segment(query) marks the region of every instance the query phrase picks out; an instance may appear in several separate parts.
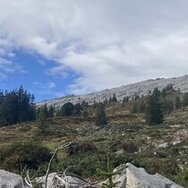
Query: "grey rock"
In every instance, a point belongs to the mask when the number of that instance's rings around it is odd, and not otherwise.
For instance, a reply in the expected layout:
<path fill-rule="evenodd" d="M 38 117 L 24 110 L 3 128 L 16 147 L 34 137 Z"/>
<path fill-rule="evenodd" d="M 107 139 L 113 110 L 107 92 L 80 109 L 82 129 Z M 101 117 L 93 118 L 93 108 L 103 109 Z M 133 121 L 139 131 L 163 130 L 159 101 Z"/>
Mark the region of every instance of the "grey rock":
<path fill-rule="evenodd" d="M 127 163 L 127 167 L 126 171 L 127 179 L 126 188 L 162 188 L 182 188 L 184 187 L 180 186 L 168 179 L 159 174 L 151 175 L 146 172 L 143 168 L 138 168 L 133 165 L 129 163 Z"/>
<path fill-rule="evenodd" d="M 46 104 L 48 105 L 46 106 L 53 106 L 57 108 L 59 108 L 64 104 L 68 102 L 70 102 L 74 104 L 78 103 L 82 103 L 83 100 L 89 104 L 93 104 L 94 101 L 99 102 L 103 102 L 106 98 L 108 99 L 113 96 L 114 93 L 120 103 L 123 99 L 123 98 L 129 96 L 129 97 L 133 97 L 136 95 L 143 96 L 141 95 L 147 96 L 149 91 L 153 91 L 155 87 L 158 87 L 160 91 L 161 90 L 167 86 L 167 85 L 172 84 L 175 89 L 179 89 L 183 93 L 188 92 L 188 75 L 183 76 L 174 78 L 168 78 L 166 79 L 162 78 L 152 79 L 136 83 L 123 86 L 115 88 L 109 89 L 104 90 L 93 93 L 81 95 L 76 96 L 74 95 L 67 96 L 51 100 L 46 100 L 36 104 L 39 106 Z"/>
<path fill-rule="evenodd" d="M 69 188 L 78 188 L 84 185 L 85 183 L 86 182 L 82 180 L 75 177 L 70 176 L 62 177 L 60 177 L 62 176 L 56 173 L 51 173 L 48 175 L 47 188 L 57 187 L 55 186 L 57 185 L 61 185 L 62 187 Z M 42 187 L 44 187 L 45 180 L 45 176 L 41 177 L 36 178 L 36 182 L 39 183 L 41 183 Z"/>
<path fill-rule="evenodd" d="M 184 187 L 180 186 L 168 179 L 159 174 L 151 175 L 146 172 L 143 168 L 138 168 L 131 164 L 132 163 L 129 163 L 121 165 L 115 169 L 114 168 L 114 172 L 121 172 L 118 174 L 113 176 L 113 181 L 114 183 L 119 182 L 116 187 L 117 188 L 168 188 L 182 188 Z M 101 183 L 100 185 L 102 185 L 104 183 L 108 183 L 108 178 L 107 180 Z"/>
<path fill-rule="evenodd" d="M 0 170 L 0 188 L 24 188 L 23 181 L 21 176 L 10 172 L 4 170 Z"/>
<path fill-rule="evenodd" d="M 48 175 L 47 186 L 48 188 L 52 187 L 53 183 L 53 180 L 57 173 L 51 173 Z M 41 176 L 43 177 L 38 177 L 35 179 L 38 184 L 42 184 L 43 188 L 44 186 L 45 180 L 45 176 Z"/>

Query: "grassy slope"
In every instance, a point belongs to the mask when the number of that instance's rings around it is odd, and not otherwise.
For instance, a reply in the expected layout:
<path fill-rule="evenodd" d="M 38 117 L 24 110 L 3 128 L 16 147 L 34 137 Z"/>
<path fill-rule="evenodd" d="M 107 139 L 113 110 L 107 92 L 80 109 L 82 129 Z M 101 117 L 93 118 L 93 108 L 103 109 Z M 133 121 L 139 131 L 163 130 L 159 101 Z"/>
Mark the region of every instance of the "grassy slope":
<path fill-rule="evenodd" d="M 144 122 L 144 114 L 132 114 L 127 111 L 123 105 L 118 104 L 114 106 L 108 106 L 106 110 L 109 118 L 109 125 L 101 132 L 90 139 L 98 149 L 99 153 L 98 155 L 106 153 L 108 150 L 115 154 L 117 143 L 126 143 L 127 141 L 131 141 L 139 147 L 141 152 L 131 153 L 128 150 L 118 156 L 116 161 L 114 161 L 114 166 L 122 162 L 132 162 L 135 164 L 143 166 L 150 172 L 154 173 L 158 172 L 176 181 L 175 175 L 171 176 L 177 170 L 172 165 L 175 160 L 179 166 L 187 167 L 188 159 L 188 151 L 186 148 L 188 141 L 187 133 L 188 129 L 188 109 L 180 110 L 171 114 L 165 118 L 165 124 L 158 126 L 147 126 Z M 71 140 L 79 135 L 84 138 L 98 131 L 94 124 L 94 118 L 87 119 L 77 118 L 57 118 L 49 120 L 49 128 L 48 132 L 42 135 L 38 135 L 35 123 L 30 123 L 20 124 L 3 128 L 0 129 L 0 150 L 7 147 L 13 143 L 18 142 L 25 142 L 31 139 L 36 139 L 41 140 L 42 144 L 46 146 L 53 151 L 58 146 L 68 140 Z M 72 156 L 73 162 L 70 156 L 67 159 L 67 165 L 78 162 L 88 155 L 81 154 L 83 156 Z M 159 144 L 167 143 L 171 144 L 166 148 L 159 148 Z M 63 160 L 67 153 L 59 153 L 59 160 Z M 95 160 L 96 156 L 90 153 L 91 158 L 86 160 Z M 83 175 L 88 176 L 93 175 L 90 171 Z M 176 141 L 181 141 L 176 146 L 172 143 Z M 97 158 L 100 167 L 100 159 Z M 178 178 L 178 183 L 182 183 Z M 178 126 L 170 126 L 172 125 L 180 125 Z M 61 164 L 61 166 L 66 165 L 66 164 Z M 170 165 L 173 169 L 170 169 Z"/>

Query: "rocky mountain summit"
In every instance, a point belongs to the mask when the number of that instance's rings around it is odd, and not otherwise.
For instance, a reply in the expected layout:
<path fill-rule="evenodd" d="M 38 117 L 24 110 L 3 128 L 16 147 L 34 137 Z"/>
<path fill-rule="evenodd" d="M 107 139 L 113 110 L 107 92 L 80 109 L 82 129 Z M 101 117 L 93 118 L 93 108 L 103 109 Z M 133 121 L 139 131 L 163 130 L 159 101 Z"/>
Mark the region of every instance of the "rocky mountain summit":
<path fill-rule="evenodd" d="M 116 94 L 117 100 L 121 102 L 122 101 L 124 97 L 133 97 L 136 95 L 142 96 L 143 95 L 147 95 L 149 91 L 153 91 L 155 87 L 157 87 L 161 90 L 167 86 L 167 85 L 172 84 L 174 88 L 174 89 L 178 90 L 179 88 L 182 93 L 188 92 L 188 75 L 185 75 L 180 77 L 167 78 L 167 79 L 163 78 L 151 79 L 144 81 L 115 88 L 111 89 L 108 89 L 101 91 L 93 93 L 75 96 L 75 95 L 66 96 L 61 98 L 57 98 L 57 99 L 43 101 L 37 104 L 38 106 L 42 105 L 47 104 L 47 106 L 51 106 L 51 105 L 57 108 L 59 108 L 64 104 L 68 102 L 70 102 L 74 104 L 78 103 L 82 103 L 83 100 L 89 104 L 93 104 L 95 100 L 97 102 L 102 102 L 106 99 L 108 99 L 114 95 L 112 94 Z"/>
<path fill-rule="evenodd" d="M 151 175 L 146 172 L 143 168 L 138 168 L 131 164 L 132 163 L 128 163 L 120 166 L 115 169 L 114 168 L 114 172 L 118 171 L 119 173 L 118 174 L 113 176 L 113 182 L 117 182 L 117 188 L 172 188 L 183 188 L 170 180 L 164 177 L 159 174 Z M 97 188 L 101 187 L 104 183 L 108 184 L 108 178 L 106 181 L 99 183 L 92 184 L 92 183 L 70 176 L 60 175 L 56 173 L 52 173 L 48 175 L 47 188 L 54 187 L 60 187 L 81 188 Z M 0 170 L 0 188 L 5 188 L 3 187 L 12 188 L 26 188 L 33 187 L 32 182 L 28 183 L 24 182 L 20 176 L 6 171 Z M 41 184 L 44 188 L 45 176 L 40 178 L 36 178 L 36 181 Z M 121 169 L 121 172 L 119 172 L 119 169 Z"/>

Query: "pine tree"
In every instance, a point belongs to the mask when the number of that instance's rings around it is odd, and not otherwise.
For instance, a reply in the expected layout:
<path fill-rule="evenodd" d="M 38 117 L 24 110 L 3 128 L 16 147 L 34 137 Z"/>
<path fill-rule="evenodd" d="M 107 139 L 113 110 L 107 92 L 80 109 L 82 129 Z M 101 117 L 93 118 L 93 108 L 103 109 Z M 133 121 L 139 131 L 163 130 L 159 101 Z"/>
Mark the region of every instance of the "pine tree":
<path fill-rule="evenodd" d="M 180 109 L 182 107 L 182 103 L 180 97 L 178 96 L 176 96 L 175 101 L 175 109 Z"/>
<path fill-rule="evenodd" d="M 114 95 L 113 93 L 112 102 L 116 103 L 117 101 L 117 99 L 115 94 Z"/>
<path fill-rule="evenodd" d="M 39 131 L 44 132 L 46 132 L 44 131 L 48 128 L 47 123 L 48 111 L 46 110 L 47 106 L 45 105 L 37 109 L 36 116 L 36 121 Z"/>
<path fill-rule="evenodd" d="M 50 118 L 54 117 L 55 108 L 52 106 L 50 106 L 48 112 L 48 117 Z"/>
<path fill-rule="evenodd" d="M 158 88 L 155 88 L 152 94 L 148 97 L 148 101 L 146 113 L 146 121 L 150 124 L 159 124 L 163 122 L 163 117 L 164 119 L 162 105 L 160 101 L 160 90 L 159 92 Z"/>
<path fill-rule="evenodd" d="M 129 97 L 124 97 L 123 99 L 123 103 L 125 103 L 129 101 Z"/>
<path fill-rule="evenodd" d="M 162 103 L 162 105 L 164 113 L 168 114 L 173 111 L 173 101 L 172 101 L 168 99 L 164 99 Z"/>
<path fill-rule="evenodd" d="M 110 104 L 112 101 L 112 99 L 110 95 L 109 102 Z"/>
<path fill-rule="evenodd" d="M 107 124 L 107 120 L 105 111 L 104 106 L 102 103 L 99 103 L 96 110 L 96 122 L 95 122 L 97 126 L 103 127 L 104 126 Z"/>
<path fill-rule="evenodd" d="M 184 93 L 183 98 L 182 104 L 184 107 L 188 106 L 188 93 Z"/>
<path fill-rule="evenodd" d="M 134 102 L 132 108 L 132 113 L 138 113 L 139 111 L 139 104 L 136 102 Z"/>
<path fill-rule="evenodd" d="M 0 91 L 0 126 L 1 126 L 18 123 L 19 122 L 29 121 L 34 119 L 35 118 L 34 114 L 35 110 L 34 101 L 34 96 L 29 94 L 26 90 L 23 89 L 23 87 L 21 87 L 17 90 L 9 91 L 10 92 L 6 91 L 4 92 Z"/>
<path fill-rule="evenodd" d="M 76 116 L 80 116 L 83 110 L 83 107 L 79 104 L 81 103 L 77 103 L 76 105 L 75 103 L 74 109 L 74 113 Z"/>
<path fill-rule="evenodd" d="M 71 102 L 67 102 L 69 103 L 65 103 L 61 108 L 60 111 L 60 115 L 63 116 L 69 116 L 73 115 L 74 111 L 74 106 Z"/>
<path fill-rule="evenodd" d="M 117 185 L 121 182 L 113 182 L 113 176 L 118 175 L 116 174 L 120 174 L 121 170 L 121 168 L 119 171 L 113 172 L 112 165 L 111 165 L 109 156 L 107 153 L 107 169 L 106 171 L 99 169 L 97 169 L 98 173 L 99 174 L 106 177 L 104 178 L 107 178 L 107 183 L 103 183 L 101 187 L 102 188 L 113 188 L 117 187 Z"/>

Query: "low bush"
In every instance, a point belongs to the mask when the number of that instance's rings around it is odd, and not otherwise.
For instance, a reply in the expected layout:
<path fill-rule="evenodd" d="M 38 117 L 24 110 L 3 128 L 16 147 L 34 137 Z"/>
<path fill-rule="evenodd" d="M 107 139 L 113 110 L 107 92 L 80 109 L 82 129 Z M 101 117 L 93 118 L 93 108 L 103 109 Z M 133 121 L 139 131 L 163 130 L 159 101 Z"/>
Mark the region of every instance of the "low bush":
<path fill-rule="evenodd" d="M 0 168 L 2 168 L 9 171 L 19 172 L 23 170 L 25 168 L 31 169 L 35 169 L 35 170 L 39 168 L 39 166 L 49 161 L 51 156 L 51 155 L 50 151 L 39 143 L 32 142 L 30 141 L 31 142 L 21 143 L 16 143 L 5 149 L 2 149 L 0 152 Z"/>

